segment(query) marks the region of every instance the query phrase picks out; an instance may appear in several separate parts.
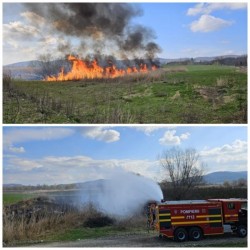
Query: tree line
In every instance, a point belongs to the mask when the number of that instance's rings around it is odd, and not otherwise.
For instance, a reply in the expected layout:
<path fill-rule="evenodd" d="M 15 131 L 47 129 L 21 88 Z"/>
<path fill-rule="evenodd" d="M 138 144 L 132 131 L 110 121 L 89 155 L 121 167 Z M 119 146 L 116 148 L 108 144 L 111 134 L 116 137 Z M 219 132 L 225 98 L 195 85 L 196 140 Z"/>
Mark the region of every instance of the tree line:
<path fill-rule="evenodd" d="M 215 59 L 211 60 L 206 60 L 208 61 L 202 60 L 198 61 L 193 58 L 189 58 L 185 60 L 179 61 L 173 61 L 166 64 L 169 65 L 224 65 L 241 67 L 242 66 L 246 67 L 247 65 L 247 55 L 242 55 L 244 56 L 232 57 L 226 57 L 220 56 L 222 57 L 216 57 Z"/>

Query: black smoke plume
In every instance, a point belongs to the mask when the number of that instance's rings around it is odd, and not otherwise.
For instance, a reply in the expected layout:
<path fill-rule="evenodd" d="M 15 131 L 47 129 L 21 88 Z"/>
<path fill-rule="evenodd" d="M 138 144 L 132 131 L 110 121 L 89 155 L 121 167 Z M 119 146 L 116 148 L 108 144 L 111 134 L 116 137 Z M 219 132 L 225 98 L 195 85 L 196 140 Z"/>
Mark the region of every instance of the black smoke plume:
<path fill-rule="evenodd" d="M 114 54 L 113 48 L 120 52 L 118 54 L 124 59 L 124 55 L 128 55 L 134 58 L 141 57 L 152 60 L 156 54 L 160 52 L 160 48 L 153 40 L 155 39 L 154 32 L 149 28 L 138 25 L 132 25 L 131 21 L 133 18 L 143 14 L 141 9 L 136 5 L 125 3 L 25 3 L 25 6 L 31 11 L 45 18 L 50 25 L 50 30 L 68 39 L 70 37 L 75 37 L 80 39 L 79 48 L 91 46 L 94 53 L 102 53 L 101 50 L 104 49 L 106 42 L 111 46 L 107 48 L 110 54 Z M 57 46 L 59 50 L 69 49 L 69 45 L 67 44 Z M 93 41 L 89 44 L 89 40 Z"/>

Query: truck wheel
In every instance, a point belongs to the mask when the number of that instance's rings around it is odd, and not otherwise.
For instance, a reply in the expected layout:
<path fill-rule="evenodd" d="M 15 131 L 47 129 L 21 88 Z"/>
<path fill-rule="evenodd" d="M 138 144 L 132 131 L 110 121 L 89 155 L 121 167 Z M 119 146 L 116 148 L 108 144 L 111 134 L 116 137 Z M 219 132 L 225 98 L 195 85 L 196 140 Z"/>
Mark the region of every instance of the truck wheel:
<path fill-rule="evenodd" d="M 187 231 L 186 232 L 185 228 L 179 228 L 175 230 L 174 235 L 174 239 L 179 242 L 183 242 L 183 241 L 187 240 L 188 236 Z"/>
<path fill-rule="evenodd" d="M 247 236 L 247 227 L 243 225 L 239 225 L 237 229 L 237 233 L 239 237 L 243 238 Z"/>
<path fill-rule="evenodd" d="M 195 241 L 199 241 L 202 237 L 202 230 L 198 227 L 194 227 L 190 228 L 189 232 L 189 236 L 190 240 Z"/>

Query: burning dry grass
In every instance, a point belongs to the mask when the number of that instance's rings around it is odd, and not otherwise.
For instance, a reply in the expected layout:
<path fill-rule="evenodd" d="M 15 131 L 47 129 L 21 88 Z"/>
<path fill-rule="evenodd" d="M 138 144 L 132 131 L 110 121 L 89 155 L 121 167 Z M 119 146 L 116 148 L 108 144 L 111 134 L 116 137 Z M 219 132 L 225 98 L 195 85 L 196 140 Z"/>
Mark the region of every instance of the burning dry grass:
<path fill-rule="evenodd" d="M 148 66 L 144 63 L 140 63 L 139 65 L 122 68 L 119 69 L 110 59 L 108 62 L 109 66 L 103 67 L 99 65 L 97 60 L 90 61 L 88 60 L 81 60 L 80 58 L 70 55 L 69 55 L 67 59 L 73 65 L 70 71 L 65 73 L 63 67 L 57 76 L 47 76 L 46 81 L 65 81 L 76 80 L 93 79 L 91 80 L 98 79 L 111 79 L 121 77 L 128 76 L 140 73 L 147 73 L 156 70 L 156 65 Z"/>
<path fill-rule="evenodd" d="M 136 72 L 132 74 L 127 74 L 115 77 L 106 78 L 94 77 L 95 78 L 71 79 L 67 80 L 67 82 L 71 83 L 76 82 L 80 82 L 87 85 L 87 84 L 110 83 L 125 84 L 137 82 L 153 82 L 161 80 L 166 77 L 165 76 L 165 71 L 167 70 L 163 69 L 160 68 L 155 70 L 144 72 Z M 57 81 L 52 81 L 56 84 Z M 58 82 L 62 82 L 60 81 L 58 79 Z"/>

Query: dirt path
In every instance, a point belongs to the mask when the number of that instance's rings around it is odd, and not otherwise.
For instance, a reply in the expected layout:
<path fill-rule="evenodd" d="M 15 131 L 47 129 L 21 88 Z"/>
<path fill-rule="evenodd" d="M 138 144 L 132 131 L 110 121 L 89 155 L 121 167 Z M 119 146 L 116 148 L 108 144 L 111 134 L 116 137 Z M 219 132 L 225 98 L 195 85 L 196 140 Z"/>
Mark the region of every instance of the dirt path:
<path fill-rule="evenodd" d="M 225 243 L 229 244 L 232 243 L 246 243 L 248 238 L 240 238 L 234 235 L 227 234 L 220 236 L 207 237 L 204 239 L 198 242 L 189 241 L 181 243 L 175 242 L 169 239 L 161 239 L 154 233 L 150 233 L 144 232 L 146 233 L 131 234 L 127 234 L 112 236 L 101 237 L 96 239 L 89 239 L 66 242 L 57 242 L 53 243 L 43 244 L 42 243 L 30 246 L 28 247 L 204 247 L 208 246 L 215 247 L 219 246 Z"/>

